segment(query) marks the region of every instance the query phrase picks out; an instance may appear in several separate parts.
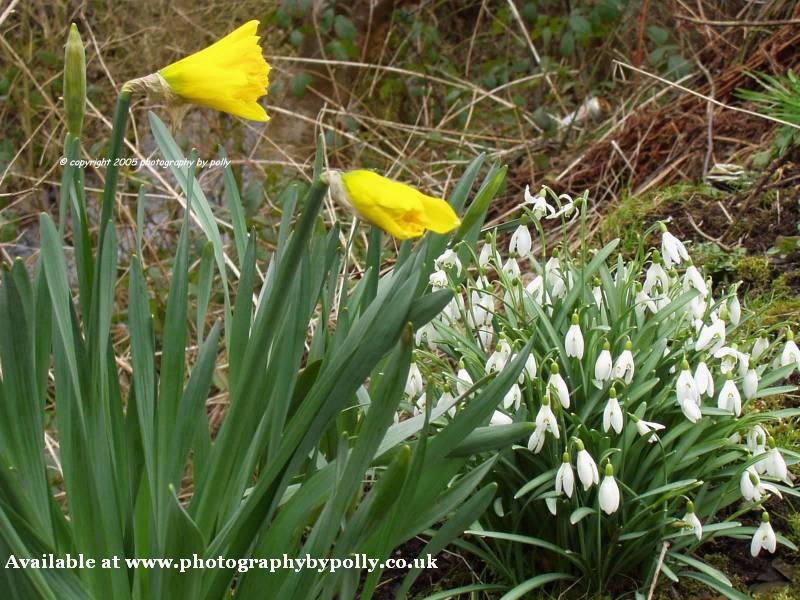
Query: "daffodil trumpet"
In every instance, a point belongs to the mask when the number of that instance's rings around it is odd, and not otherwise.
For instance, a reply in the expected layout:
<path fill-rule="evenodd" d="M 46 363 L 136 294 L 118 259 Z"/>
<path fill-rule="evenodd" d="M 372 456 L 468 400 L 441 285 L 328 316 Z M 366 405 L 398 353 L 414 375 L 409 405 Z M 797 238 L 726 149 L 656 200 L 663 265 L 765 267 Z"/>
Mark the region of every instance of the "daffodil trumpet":
<path fill-rule="evenodd" d="M 251 120 L 266 122 L 269 118 L 264 108 L 258 103 L 258 99 L 267 94 L 270 66 L 263 57 L 257 33 L 259 22 L 253 19 L 211 45 L 191 55 L 177 61 L 149 75 L 129 81 L 123 87 L 123 91 L 145 91 L 164 100 L 174 120 L 179 123 L 191 105 L 203 106 Z"/>
<path fill-rule="evenodd" d="M 428 230 L 441 234 L 447 233 L 459 226 L 461 222 L 453 209 L 445 200 L 427 195 L 408 185 L 387 178 L 367 170 L 356 170 L 343 173 L 337 170 L 329 170 L 321 175 L 321 179 L 329 185 L 332 198 L 350 212 L 401 240 L 420 237 Z"/>

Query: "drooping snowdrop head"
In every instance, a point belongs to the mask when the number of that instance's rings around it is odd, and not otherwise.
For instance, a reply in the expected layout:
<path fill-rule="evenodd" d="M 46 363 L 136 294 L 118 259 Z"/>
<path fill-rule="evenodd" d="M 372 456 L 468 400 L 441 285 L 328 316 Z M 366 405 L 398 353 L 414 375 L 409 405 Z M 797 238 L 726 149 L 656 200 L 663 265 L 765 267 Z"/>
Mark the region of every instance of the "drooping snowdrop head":
<path fill-rule="evenodd" d="M 623 417 L 621 408 L 618 401 L 616 389 L 612 386 L 609 391 L 609 397 L 603 412 L 603 431 L 607 433 L 612 426 L 617 435 L 621 433 L 623 425 Z"/>
<path fill-rule="evenodd" d="M 631 418 L 633 419 L 638 432 L 642 436 L 650 436 L 646 439 L 650 443 L 656 443 L 658 440 L 658 435 L 654 432 L 665 429 L 665 426 L 659 423 L 655 422 L 646 421 L 631 414 Z"/>
<path fill-rule="evenodd" d="M 660 226 L 662 233 L 661 252 L 666 268 L 669 269 L 674 265 L 680 264 L 689 258 L 688 253 L 683 243 L 668 231 L 665 225 L 661 222 Z"/>
<path fill-rule="evenodd" d="M 447 249 L 445 252 L 435 259 L 434 264 L 437 269 L 448 270 L 453 270 L 456 276 L 461 274 L 462 266 L 457 253 L 451 249 Z"/>
<path fill-rule="evenodd" d="M 767 550 L 771 553 L 776 552 L 777 539 L 769 520 L 769 514 L 763 511 L 760 525 L 753 535 L 750 551 L 753 557 L 758 556 L 762 548 Z"/>
<path fill-rule="evenodd" d="M 567 497 L 571 498 L 574 490 L 574 474 L 571 463 L 571 459 L 569 453 L 565 452 L 562 456 L 562 463 L 556 474 L 555 483 L 555 492 L 559 495 L 563 492 Z"/>
<path fill-rule="evenodd" d="M 719 409 L 726 410 L 732 412 L 738 417 L 741 413 L 741 396 L 734 382 L 732 373 L 728 373 L 727 378 L 719 394 L 717 404 Z"/>
<path fill-rule="evenodd" d="M 599 484 L 599 474 L 597 466 L 594 460 L 584 446 L 583 442 L 578 438 L 575 443 L 578 450 L 576 463 L 577 465 L 578 476 L 582 484 L 585 492 L 593 485 Z"/>
<path fill-rule="evenodd" d="M 541 219 L 546 216 L 555 214 L 556 209 L 547 202 L 546 197 L 546 189 L 542 188 L 536 195 L 531 194 L 528 184 L 526 186 L 524 194 L 526 203 L 536 219 Z"/>
<path fill-rule="evenodd" d="M 620 379 L 624 381 L 626 385 L 629 385 L 633 379 L 635 367 L 632 353 L 633 343 L 629 340 L 625 343 L 625 349 L 615 361 L 612 372 L 612 377 L 615 379 Z"/>
<path fill-rule="evenodd" d="M 605 476 L 600 486 L 598 495 L 600 507 L 605 513 L 610 515 L 617 511 L 620 505 L 620 492 L 614 477 L 613 466 L 609 462 L 605 468 Z"/>
<path fill-rule="evenodd" d="M 701 540 L 702 536 L 702 524 L 696 515 L 694 509 L 694 505 L 692 501 L 688 501 L 687 504 L 686 513 L 682 520 L 689 527 L 691 527 L 698 540 Z"/>
<path fill-rule="evenodd" d="M 561 406 L 568 409 L 570 405 L 570 400 L 569 391 L 566 382 L 560 374 L 558 363 L 552 362 L 550 371 L 551 371 L 547 386 L 547 393 L 553 392 Z"/>
<path fill-rule="evenodd" d="M 520 224 L 511 236 L 509 243 L 509 252 L 512 256 L 516 256 L 522 258 L 526 258 L 530 255 L 532 246 L 532 239 L 530 231 L 527 224 L 528 218 L 524 216 L 520 220 Z"/>
<path fill-rule="evenodd" d="M 780 366 L 785 367 L 791 365 L 795 365 L 797 369 L 800 369 L 800 350 L 795 342 L 793 330 L 789 329 L 786 334 L 786 340 L 780 358 Z"/>
<path fill-rule="evenodd" d="M 565 350 L 568 357 L 573 357 L 578 359 L 582 359 L 584 351 L 584 341 L 579 322 L 579 317 L 577 312 L 574 312 L 571 321 L 571 325 L 565 337 Z"/>
<path fill-rule="evenodd" d="M 598 382 L 603 383 L 610 380 L 612 372 L 612 359 L 609 342 L 604 340 L 603 348 L 598 357 L 595 363 L 594 372 L 595 378 Z"/>

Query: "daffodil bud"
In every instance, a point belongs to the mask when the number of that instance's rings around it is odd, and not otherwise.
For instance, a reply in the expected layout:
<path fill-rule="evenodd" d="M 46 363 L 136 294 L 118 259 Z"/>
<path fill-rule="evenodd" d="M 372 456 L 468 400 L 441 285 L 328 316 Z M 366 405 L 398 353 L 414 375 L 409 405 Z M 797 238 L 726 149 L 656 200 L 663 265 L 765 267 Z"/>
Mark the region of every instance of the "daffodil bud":
<path fill-rule="evenodd" d="M 63 94 L 65 110 L 65 116 L 68 132 L 75 137 L 80 137 L 84 118 L 86 97 L 86 71 L 85 50 L 77 26 L 73 23 L 70 28 L 65 49 L 65 56 L 63 86 Z"/>

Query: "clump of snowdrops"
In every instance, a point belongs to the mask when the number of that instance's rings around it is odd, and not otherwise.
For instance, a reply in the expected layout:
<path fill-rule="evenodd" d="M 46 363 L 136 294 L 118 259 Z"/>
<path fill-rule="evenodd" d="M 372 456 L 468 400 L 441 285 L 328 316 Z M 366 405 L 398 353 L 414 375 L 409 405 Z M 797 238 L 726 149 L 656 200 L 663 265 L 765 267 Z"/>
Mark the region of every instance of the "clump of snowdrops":
<path fill-rule="evenodd" d="M 798 453 L 774 446 L 768 423 L 798 415 L 796 409 L 766 410 L 763 399 L 792 391 L 783 381 L 800 367 L 800 352 L 788 327 L 758 332 L 755 340 L 744 337 L 742 325 L 748 318 L 733 287 L 720 290 L 692 261 L 684 244 L 659 222 L 643 233 L 637 253 L 632 258 L 616 254 L 617 240 L 596 251 L 587 245 L 586 197 L 573 199 L 544 188 L 534 196 L 527 188 L 519 219 L 499 229 L 512 234 L 500 245 L 498 231 L 488 232 L 474 269 L 465 279 L 457 255 L 449 250 L 439 257 L 429 285 L 454 291 L 454 299 L 440 315 L 417 333 L 416 364 L 412 366 L 405 392 L 409 412 L 433 405 L 432 414 L 442 425 L 469 404 L 472 384 L 502 372 L 530 339 L 533 347 L 518 380 L 498 402 L 491 426 L 495 433 L 533 422 L 531 437 L 509 444 L 491 474 L 500 487 L 493 508 L 461 545 L 483 559 L 515 597 L 557 580 L 592 593 L 647 591 L 654 577 L 678 581 L 682 576 L 696 579 L 734 598 L 738 594 L 724 574 L 698 559 L 694 551 L 706 541 L 725 536 L 749 541 L 753 555 L 792 543 L 773 531 L 763 504 L 769 499 L 796 494 L 787 464 L 798 462 Z M 558 224 L 555 241 L 544 231 L 554 219 Z M 568 242 L 569 233 L 579 233 L 575 251 Z M 645 245 L 660 240 L 660 249 Z"/>

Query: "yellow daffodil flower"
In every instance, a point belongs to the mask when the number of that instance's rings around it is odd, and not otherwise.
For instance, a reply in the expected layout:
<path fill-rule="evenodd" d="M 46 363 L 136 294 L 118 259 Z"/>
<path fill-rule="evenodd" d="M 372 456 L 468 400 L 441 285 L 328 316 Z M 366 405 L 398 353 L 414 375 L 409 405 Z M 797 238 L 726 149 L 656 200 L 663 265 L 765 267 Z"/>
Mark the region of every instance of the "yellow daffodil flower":
<path fill-rule="evenodd" d="M 366 170 L 356 170 L 344 173 L 337 170 L 330 170 L 323 174 L 322 179 L 329 184 L 332 198 L 364 220 L 377 226 L 398 239 L 419 238 L 427 229 L 441 234 L 450 232 L 460 225 L 460 220 L 451 206 L 442 199 L 429 196 L 408 185 L 387 178 Z"/>
<path fill-rule="evenodd" d="M 125 87 L 132 90 L 141 87 L 165 97 L 171 110 L 179 114 L 190 104 L 205 106 L 237 116 L 256 121 L 266 121 L 270 118 L 257 100 L 267 94 L 270 66 L 263 57 L 257 33 L 259 22 L 253 19 L 213 44 L 148 76 L 128 82 Z"/>

